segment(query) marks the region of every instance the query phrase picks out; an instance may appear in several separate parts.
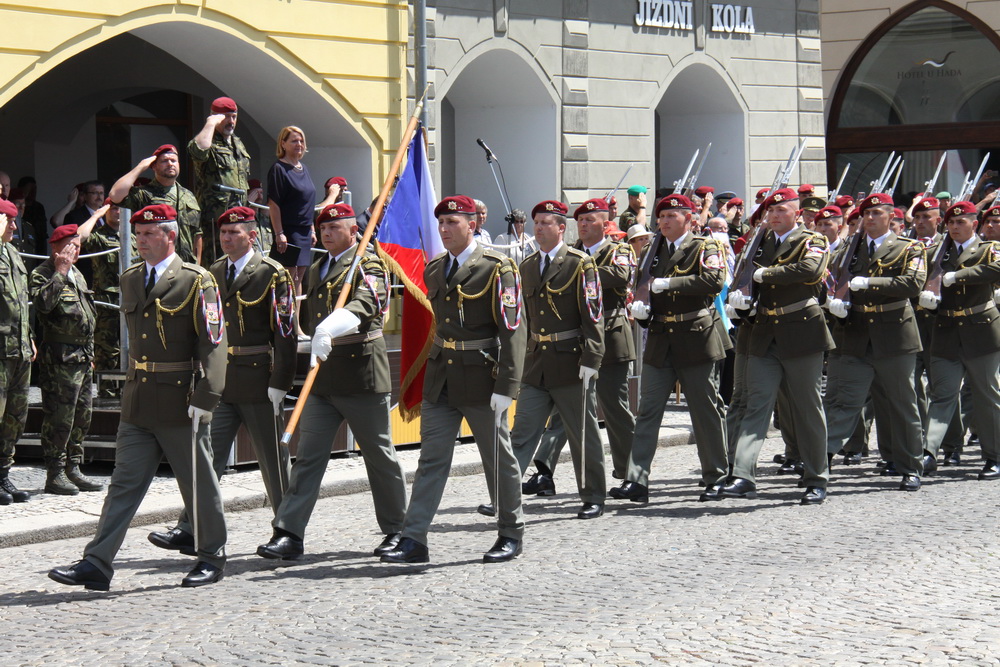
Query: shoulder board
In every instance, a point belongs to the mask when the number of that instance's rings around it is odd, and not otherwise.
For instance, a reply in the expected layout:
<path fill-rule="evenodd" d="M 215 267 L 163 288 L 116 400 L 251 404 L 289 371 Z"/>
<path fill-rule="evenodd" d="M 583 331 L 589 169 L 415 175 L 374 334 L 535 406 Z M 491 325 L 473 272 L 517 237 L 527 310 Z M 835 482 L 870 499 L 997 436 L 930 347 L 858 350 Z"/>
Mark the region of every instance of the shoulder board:
<path fill-rule="evenodd" d="M 366 253 L 362 258 L 361 263 L 366 266 L 374 265 L 380 268 L 384 269 L 385 267 L 384 262 L 376 255 L 372 253 Z"/>
<path fill-rule="evenodd" d="M 221 257 L 214 261 L 210 267 L 210 269 L 214 268 L 217 266 L 223 266 L 228 259 L 227 255 L 222 255 Z"/>
<path fill-rule="evenodd" d="M 196 264 L 186 262 L 182 262 L 182 269 L 187 270 L 202 276 L 211 275 L 208 270 Z"/>
<path fill-rule="evenodd" d="M 567 256 L 571 255 L 581 259 L 589 259 L 592 257 L 583 251 L 571 246 L 568 246 Z"/>
<path fill-rule="evenodd" d="M 133 272 L 143 270 L 144 263 L 138 262 L 133 264 L 125 270 L 122 274 L 123 275 Z"/>
<path fill-rule="evenodd" d="M 436 264 L 443 262 L 448 257 L 448 253 L 444 252 L 435 257 L 428 261 L 426 266 L 429 267 Z"/>
<path fill-rule="evenodd" d="M 266 255 L 262 256 L 262 260 L 261 264 L 267 265 L 277 272 L 280 273 L 284 271 L 285 267 L 281 263 L 274 259 Z"/>
<path fill-rule="evenodd" d="M 923 245 L 918 239 L 908 238 L 910 237 L 897 236 L 897 240 L 903 242 L 907 243 L 908 245 L 912 245 L 916 244 Z"/>
<path fill-rule="evenodd" d="M 483 252 L 483 256 L 490 259 L 501 263 L 504 259 L 508 259 L 507 256 L 493 249 L 489 248 L 484 248 Z"/>
<path fill-rule="evenodd" d="M 805 235 L 807 238 L 811 238 L 811 240 L 820 239 L 824 240 L 822 242 L 827 242 L 826 236 L 820 233 L 810 230 L 805 230 Z"/>

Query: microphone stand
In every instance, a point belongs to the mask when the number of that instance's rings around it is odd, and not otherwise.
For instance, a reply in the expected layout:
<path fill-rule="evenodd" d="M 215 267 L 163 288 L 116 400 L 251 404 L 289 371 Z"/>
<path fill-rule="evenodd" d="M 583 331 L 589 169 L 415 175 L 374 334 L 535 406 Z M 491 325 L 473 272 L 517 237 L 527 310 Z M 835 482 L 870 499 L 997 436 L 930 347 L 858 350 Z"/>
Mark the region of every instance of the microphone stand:
<path fill-rule="evenodd" d="M 491 171 L 505 208 L 505 221 L 507 221 L 510 228 L 513 229 L 512 225 L 511 208 L 508 194 L 506 193 L 505 182 L 501 185 L 502 173 L 502 167 L 499 160 L 481 138 L 476 141 L 484 150 L 486 154 L 486 159 Z M 522 257 L 524 252 L 524 233 L 522 232 L 519 239 L 521 247 Z M 498 166 L 500 169 L 500 175 L 498 175 Z"/>

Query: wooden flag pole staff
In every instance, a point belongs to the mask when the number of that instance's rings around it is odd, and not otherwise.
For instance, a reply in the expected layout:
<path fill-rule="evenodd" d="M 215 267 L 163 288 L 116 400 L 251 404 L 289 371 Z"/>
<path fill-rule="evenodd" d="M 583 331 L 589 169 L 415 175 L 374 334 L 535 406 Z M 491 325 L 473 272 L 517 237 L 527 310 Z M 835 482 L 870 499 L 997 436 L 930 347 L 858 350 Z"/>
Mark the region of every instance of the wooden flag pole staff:
<path fill-rule="evenodd" d="M 345 305 L 349 291 L 353 283 L 354 275 L 373 235 L 379 221 L 389 194 L 421 115 L 427 92 L 426 87 L 410 118 L 388 175 L 383 185 L 361 240 L 358 244 L 355 256 L 335 305 L 335 310 L 341 308 Z M 296 429 L 306 402 L 316 378 L 321 363 L 317 359 L 317 364 L 311 368 L 306 378 L 291 416 L 281 439 L 281 445 L 289 446 L 293 434 Z"/>

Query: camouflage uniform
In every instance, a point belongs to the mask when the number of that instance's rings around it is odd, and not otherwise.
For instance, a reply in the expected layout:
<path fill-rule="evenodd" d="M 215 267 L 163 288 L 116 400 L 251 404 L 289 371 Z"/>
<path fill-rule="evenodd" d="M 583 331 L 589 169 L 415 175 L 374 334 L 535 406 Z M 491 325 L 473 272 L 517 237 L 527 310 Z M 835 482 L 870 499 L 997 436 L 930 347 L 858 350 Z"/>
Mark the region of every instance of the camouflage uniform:
<path fill-rule="evenodd" d="M 32 353 L 29 323 L 29 302 L 26 269 L 15 247 L 0 240 L 0 420 L 0 473 L 5 475 L 12 465 L 15 447 L 23 431 L 28 409 L 28 388 Z"/>
<path fill-rule="evenodd" d="M 197 237 L 201 235 L 201 209 L 194 193 L 177 183 L 172 186 L 164 186 L 154 179 L 145 186 L 133 187 L 125 198 L 118 204 L 122 207 L 135 211 L 150 205 L 166 204 L 174 208 L 178 215 L 178 235 L 176 245 L 176 253 L 186 262 L 195 262 L 194 248 Z"/>
<path fill-rule="evenodd" d="M 43 422 L 41 429 L 42 450 L 48 468 L 61 470 L 69 463 L 81 464 L 83 456 L 83 438 L 89 430 L 91 419 L 94 345 L 93 339 L 96 322 L 96 313 L 92 292 L 88 289 L 82 273 L 74 265 L 66 277 L 57 271 L 51 258 L 38 266 L 30 275 L 30 291 L 42 334 L 39 352 L 40 387 L 42 391 Z"/>
<path fill-rule="evenodd" d="M 116 370 L 120 368 L 120 314 L 118 310 L 103 306 L 98 306 L 96 327 L 94 335 L 94 353 L 95 367 L 98 371 L 107 370 Z M 119 270 L 119 253 L 111 253 L 92 258 L 93 274 L 93 288 L 95 301 L 120 305 Z M 82 252 L 88 254 L 96 253 L 120 247 L 118 232 L 107 225 L 101 225 L 83 243 Z M 98 379 L 98 397 L 120 397 L 122 385 L 118 381 Z M 133 235 L 131 257 L 138 258 Z"/>
<path fill-rule="evenodd" d="M 250 166 L 250 156 L 242 141 L 233 134 L 230 144 L 216 132 L 208 149 L 201 149 L 193 138 L 187 146 L 188 153 L 195 165 L 196 180 L 195 193 L 201 208 L 201 228 L 203 236 L 202 266 L 209 267 L 222 253 L 218 246 L 216 223 L 219 216 L 231 207 L 245 204 L 246 197 L 214 190 L 213 186 L 219 184 L 247 191 Z"/>

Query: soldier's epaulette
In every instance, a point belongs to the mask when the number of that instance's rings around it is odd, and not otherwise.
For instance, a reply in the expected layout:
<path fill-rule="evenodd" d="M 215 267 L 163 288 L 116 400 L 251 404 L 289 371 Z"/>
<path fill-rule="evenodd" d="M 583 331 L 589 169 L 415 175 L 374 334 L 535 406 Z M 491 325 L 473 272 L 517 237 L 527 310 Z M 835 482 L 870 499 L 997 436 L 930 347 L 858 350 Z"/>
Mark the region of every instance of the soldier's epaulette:
<path fill-rule="evenodd" d="M 499 262 L 501 262 L 505 259 L 509 259 L 507 256 L 493 249 L 489 248 L 483 248 L 483 257 Z"/>
<path fill-rule="evenodd" d="M 386 269 L 384 262 L 374 253 L 366 252 L 361 259 L 361 265 L 365 268 L 371 268 L 373 267 L 379 270 L 385 271 Z"/>
<path fill-rule="evenodd" d="M 143 270 L 144 272 L 144 262 L 140 261 L 133 264 L 122 273 L 122 277 L 123 276 L 132 272 Z"/>
<path fill-rule="evenodd" d="M 262 263 L 267 265 L 271 267 L 275 272 L 280 273 L 284 271 L 285 267 L 281 263 L 274 259 L 268 256 L 263 256 Z"/>
<path fill-rule="evenodd" d="M 593 259 L 585 251 L 577 249 L 571 246 L 567 246 L 567 255 L 574 255 L 581 259 Z"/>
<path fill-rule="evenodd" d="M 917 244 L 924 245 L 918 239 L 908 238 L 910 237 L 896 236 L 897 240 L 905 242 L 910 245 Z"/>

